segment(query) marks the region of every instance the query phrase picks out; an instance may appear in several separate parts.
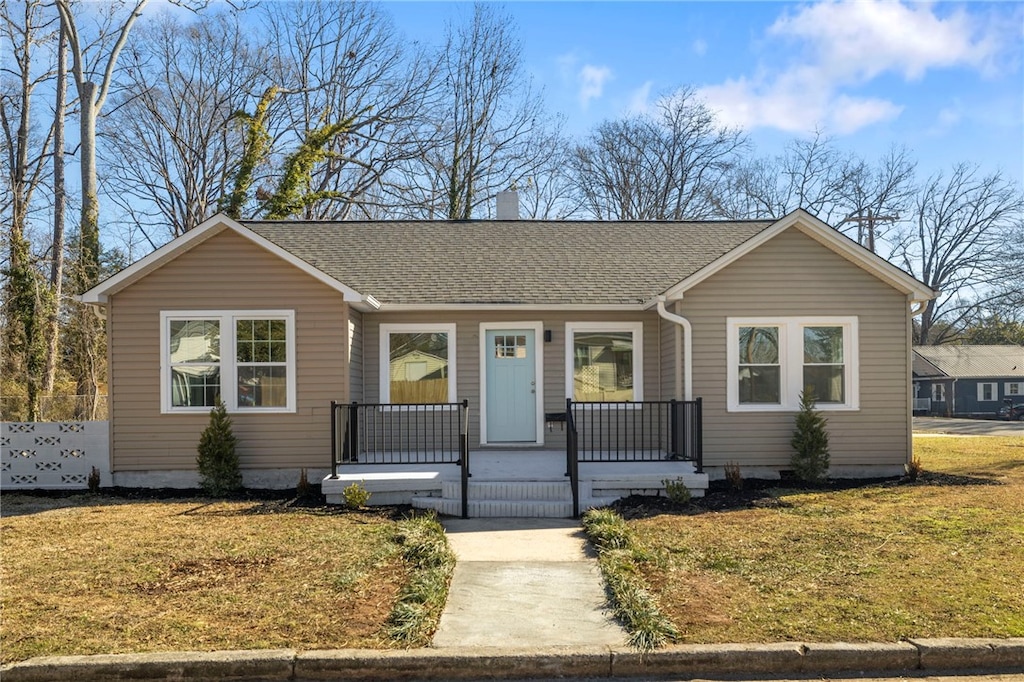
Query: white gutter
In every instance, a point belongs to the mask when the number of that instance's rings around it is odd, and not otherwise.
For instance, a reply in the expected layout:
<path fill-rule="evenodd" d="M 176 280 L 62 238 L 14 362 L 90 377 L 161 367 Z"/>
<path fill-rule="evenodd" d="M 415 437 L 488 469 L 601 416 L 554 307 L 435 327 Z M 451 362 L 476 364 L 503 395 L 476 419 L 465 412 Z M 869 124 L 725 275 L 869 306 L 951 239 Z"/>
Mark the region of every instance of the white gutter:
<path fill-rule="evenodd" d="M 657 312 L 663 318 L 682 327 L 684 340 L 684 400 L 688 401 L 692 401 L 692 329 L 691 323 L 685 317 L 668 312 L 665 306 L 666 296 L 659 296 L 657 300 Z"/>

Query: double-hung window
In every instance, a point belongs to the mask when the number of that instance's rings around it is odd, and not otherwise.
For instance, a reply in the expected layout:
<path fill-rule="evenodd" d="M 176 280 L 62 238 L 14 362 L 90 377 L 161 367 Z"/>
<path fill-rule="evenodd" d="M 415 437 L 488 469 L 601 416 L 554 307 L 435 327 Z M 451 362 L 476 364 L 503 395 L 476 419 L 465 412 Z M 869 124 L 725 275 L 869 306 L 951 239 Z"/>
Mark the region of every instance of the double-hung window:
<path fill-rule="evenodd" d="M 407 404 L 457 403 L 455 365 L 455 352 L 456 324 L 380 324 L 380 394 L 382 403 Z"/>
<path fill-rule="evenodd" d="M 988 402 L 997 400 L 996 382 L 979 382 L 977 385 L 977 398 L 979 402 Z"/>
<path fill-rule="evenodd" d="M 727 323 L 727 337 L 728 410 L 733 411 L 748 411 L 795 410 L 799 408 L 799 397 L 802 392 L 812 392 L 820 409 L 858 409 L 858 325 L 856 317 L 781 317 L 777 318 L 728 318 Z"/>
<path fill-rule="evenodd" d="M 626 402 L 643 400 L 642 379 L 642 323 L 581 323 L 571 322 L 566 324 L 567 364 L 567 396 L 578 402 Z"/>
<path fill-rule="evenodd" d="M 221 398 L 230 412 L 295 412 L 295 336 L 293 311 L 217 311 L 177 312 L 161 312 L 162 337 L 161 412 L 206 412 Z"/>
<path fill-rule="evenodd" d="M 1004 386 L 1004 392 L 1007 397 L 1016 397 L 1024 395 L 1024 382 L 1007 382 Z"/>

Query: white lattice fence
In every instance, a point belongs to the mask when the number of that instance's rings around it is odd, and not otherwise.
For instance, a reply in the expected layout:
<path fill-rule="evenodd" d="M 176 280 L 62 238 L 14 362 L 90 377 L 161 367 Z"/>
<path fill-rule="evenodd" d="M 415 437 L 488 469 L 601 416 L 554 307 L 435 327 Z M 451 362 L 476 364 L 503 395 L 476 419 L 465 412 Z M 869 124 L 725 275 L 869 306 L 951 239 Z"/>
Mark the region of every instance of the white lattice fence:
<path fill-rule="evenodd" d="M 0 422 L 0 489 L 84 489 L 88 487 L 88 478 L 93 466 L 100 471 L 102 485 L 109 486 L 111 482 L 109 463 L 109 440 L 108 421 L 83 422 Z"/>

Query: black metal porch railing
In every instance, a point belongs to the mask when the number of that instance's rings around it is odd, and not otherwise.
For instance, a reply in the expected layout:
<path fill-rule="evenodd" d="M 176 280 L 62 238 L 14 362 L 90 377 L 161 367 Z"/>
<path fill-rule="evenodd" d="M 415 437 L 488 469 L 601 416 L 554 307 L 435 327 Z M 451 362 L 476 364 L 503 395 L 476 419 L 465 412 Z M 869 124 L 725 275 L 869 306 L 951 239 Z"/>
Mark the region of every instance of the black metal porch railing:
<path fill-rule="evenodd" d="M 573 516 L 579 516 L 579 463 L 622 462 L 660 462 L 674 460 L 692 462 L 697 473 L 702 473 L 702 400 L 698 398 L 693 401 L 585 402 L 566 401 L 567 448 L 567 471 L 573 491 Z"/>
<path fill-rule="evenodd" d="M 350 403 L 331 402 L 331 476 L 337 479 L 340 469 L 350 464 L 373 465 L 396 464 L 415 465 L 456 464 L 461 468 L 463 518 L 467 518 L 468 506 L 469 449 L 469 408 L 467 399 L 459 403 L 412 404 Z"/>

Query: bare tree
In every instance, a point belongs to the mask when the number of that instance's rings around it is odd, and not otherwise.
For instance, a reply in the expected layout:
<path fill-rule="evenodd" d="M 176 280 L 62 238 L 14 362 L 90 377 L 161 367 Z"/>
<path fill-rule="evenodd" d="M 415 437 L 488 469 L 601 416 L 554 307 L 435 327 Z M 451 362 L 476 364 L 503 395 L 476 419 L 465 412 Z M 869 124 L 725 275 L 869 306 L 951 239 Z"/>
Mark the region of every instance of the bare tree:
<path fill-rule="evenodd" d="M 511 188 L 518 191 L 521 216 L 526 219 L 539 220 L 564 220 L 577 216 L 582 209 L 569 168 L 569 162 L 572 151 L 568 142 L 559 138 L 551 138 L 550 147 L 544 155 L 542 165 L 537 169 L 535 174 L 527 178 L 525 185 L 516 185 Z"/>
<path fill-rule="evenodd" d="M 81 247 L 83 252 L 81 289 L 85 289 L 97 283 L 100 268 L 99 207 L 96 142 L 97 121 L 110 90 L 117 61 L 132 28 L 149 0 L 132 0 L 127 5 L 120 3 L 99 9 L 100 19 L 96 41 L 88 44 L 78 25 L 73 0 L 55 0 L 55 5 L 60 15 L 63 29 L 67 36 L 72 62 L 71 70 L 79 101 L 79 141 L 81 177 L 81 210 L 80 219 Z M 118 19 L 119 9 L 130 8 Z"/>
<path fill-rule="evenodd" d="M 720 214 L 734 218 L 778 218 L 797 208 L 803 208 L 833 226 L 856 236 L 858 243 L 873 247 L 875 240 L 886 237 L 886 228 L 896 222 L 909 205 L 914 193 L 915 165 L 904 148 L 893 147 L 875 163 L 868 163 L 855 154 L 840 151 L 833 140 L 817 131 L 812 137 L 792 141 L 781 156 L 757 158 L 737 166 L 731 175 L 728 191 L 719 196 Z"/>
<path fill-rule="evenodd" d="M 45 395 L 53 393 L 59 361 L 60 337 L 60 315 L 63 297 L 65 250 L 65 219 L 66 197 L 64 149 L 67 83 L 67 67 L 66 63 L 67 35 L 60 29 L 56 57 L 56 84 L 54 109 L 52 169 L 53 185 L 53 238 L 50 246 L 51 260 L 49 284 L 53 300 L 47 315 L 47 346 L 42 391 Z"/>
<path fill-rule="evenodd" d="M 402 184 L 394 185 L 391 170 L 420 156 L 432 143 L 432 136 L 422 134 L 436 89 L 436 66 L 417 45 L 403 41 L 389 17 L 371 3 L 348 1 L 268 3 L 261 8 L 267 44 L 274 53 L 270 63 L 269 80 L 281 90 L 266 118 L 271 141 L 271 175 L 279 174 L 288 155 L 318 136 L 319 132 L 346 121 L 345 132 L 331 137 L 308 179 L 308 196 L 320 198 L 305 205 L 301 216 L 307 219 L 342 219 L 368 216 L 382 205 L 409 201 Z M 277 178 L 264 176 L 261 182 L 264 193 L 270 192 Z"/>
<path fill-rule="evenodd" d="M 252 45 L 236 14 L 200 14 L 187 24 L 167 14 L 135 31 L 123 51 L 119 93 L 112 99 L 112 110 L 101 123 L 100 134 L 106 143 L 101 151 L 106 190 L 114 202 L 130 213 L 152 240 L 161 241 L 184 234 L 214 213 L 228 189 L 241 152 L 241 132 L 231 121 L 232 115 L 243 108 L 265 81 L 262 71 L 267 58 L 263 50 Z"/>
<path fill-rule="evenodd" d="M 402 172 L 403 193 L 413 198 L 412 214 L 427 218 L 468 219 L 475 216 L 501 190 L 523 184 L 538 171 L 557 131 L 550 131 L 541 96 L 534 90 L 522 70 L 520 45 L 515 36 L 513 21 L 496 6 L 477 3 L 467 24 L 449 27 L 446 42 L 440 56 L 441 98 L 431 112 L 432 120 L 419 134 L 431 142 Z"/>
<path fill-rule="evenodd" d="M 936 173 L 925 182 L 918 195 L 910 219 L 899 226 L 895 245 L 891 259 L 933 289 L 942 291 L 942 296 L 926 304 L 915 332 L 915 343 L 922 345 L 943 343 L 968 323 L 999 294 L 991 288 L 1001 286 L 1005 265 L 1005 248 L 1020 232 L 1024 217 L 1024 199 L 1018 186 L 998 172 L 983 175 L 977 166 L 962 163 L 955 166 L 950 174 Z"/>
<path fill-rule="evenodd" d="M 746 145 L 746 138 L 739 130 L 717 125 L 713 112 L 694 97 L 692 89 L 684 88 L 660 100 L 656 115 L 638 115 L 630 118 L 602 123 L 576 150 L 569 161 L 584 209 L 598 219 L 638 220 L 675 220 L 712 218 L 718 213 L 717 197 L 725 191 L 728 174 Z"/>

